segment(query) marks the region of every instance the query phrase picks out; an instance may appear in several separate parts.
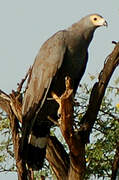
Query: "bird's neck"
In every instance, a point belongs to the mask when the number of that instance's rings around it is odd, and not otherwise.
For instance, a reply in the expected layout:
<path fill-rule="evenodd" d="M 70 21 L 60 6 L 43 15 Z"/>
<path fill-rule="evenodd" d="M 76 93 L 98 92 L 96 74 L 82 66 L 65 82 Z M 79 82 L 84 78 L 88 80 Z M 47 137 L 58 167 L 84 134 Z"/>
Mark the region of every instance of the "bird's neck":
<path fill-rule="evenodd" d="M 84 38 L 84 41 L 88 42 L 87 43 L 87 49 L 89 45 L 93 37 L 93 36 L 95 29 L 93 28 L 89 28 L 91 29 L 88 29 L 82 33 Z"/>
<path fill-rule="evenodd" d="M 89 45 L 93 37 L 93 36 L 95 29 L 94 27 L 89 28 L 85 28 L 85 26 L 81 25 L 80 26 L 76 23 L 77 24 L 73 24 L 68 30 L 69 34 L 69 37 L 68 42 L 69 40 L 73 47 L 74 45 L 77 46 L 81 43 L 79 42 L 82 42 L 82 46 L 85 46 L 83 47 L 88 48 Z"/>

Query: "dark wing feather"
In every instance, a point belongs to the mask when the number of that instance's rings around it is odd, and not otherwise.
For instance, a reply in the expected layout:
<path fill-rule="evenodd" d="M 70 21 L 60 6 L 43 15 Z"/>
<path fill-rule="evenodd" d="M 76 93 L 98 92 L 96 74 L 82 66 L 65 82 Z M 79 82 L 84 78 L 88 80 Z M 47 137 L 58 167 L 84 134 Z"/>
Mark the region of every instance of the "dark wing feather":
<path fill-rule="evenodd" d="M 35 110 L 36 110 L 38 105 L 42 106 L 43 104 L 49 89 L 51 82 L 57 71 L 60 67 L 62 63 L 66 47 L 64 36 L 65 31 L 60 31 L 54 35 L 43 44 L 37 56 L 33 65 L 30 80 L 28 85 L 28 89 L 26 91 L 23 102 L 22 113 L 23 117 L 30 113 L 31 115 Z"/>

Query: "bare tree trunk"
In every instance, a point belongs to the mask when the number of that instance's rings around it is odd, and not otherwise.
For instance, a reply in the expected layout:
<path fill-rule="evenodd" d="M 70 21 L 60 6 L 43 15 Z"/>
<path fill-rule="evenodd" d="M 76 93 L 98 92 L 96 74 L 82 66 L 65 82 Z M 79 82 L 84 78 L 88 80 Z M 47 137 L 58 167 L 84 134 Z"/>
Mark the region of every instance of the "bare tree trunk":
<path fill-rule="evenodd" d="M 64 149 L 63 145 L 61 144 L 55 136 L 51 136 L 49 139 L 49 140 L 46 153 L 46 157 L 50 164 L 58 180 L 66 180 L 66 179 L 68 172 L 70 162 L 69 157 L 69 156 Z"/>
<path fill-rule="evenodd" d="M 26 163 L 21 159 L 20 154 L 20 139 L 18 129 L 18 121 L 14 115 L 14 113 L 10 118 L 10 122 L 12 134 L 13 144 L 14 149 L 14 153 L 16 161 L 16 164 L 18 176 L 18 180 L 28 180 L 28 170 L 26 168 Z"/>
<path fill-rule="evenodd" d="M 18 180 L 32 180 L 34 179 L 33 175 L 33 171 L 26 166 L 26 162 L 22 159 L 20 150 L 21 144 L 21 131 L 19 123 L 20 123 L 22 119 L 21 114 L 21 106 L 20 101 L 18 104 L 18 94 L 17 97 L 15 92 L 11 92 L 13 93 L 10 96 L 11 102 L 13 102 L 9 104 L 11 104 L 11 108 L 14 109 L 14 112 L 11 110 L 11 113 L 9 113 L 10 125 L 12 133 L 12 137 L 14 150 L 14 154 L 16 162 L 17 171 L 18 175 Z M 19 120 L 18 118 L 19 116 Z M 14 113 L 15 112 L 15 115 Z"/>

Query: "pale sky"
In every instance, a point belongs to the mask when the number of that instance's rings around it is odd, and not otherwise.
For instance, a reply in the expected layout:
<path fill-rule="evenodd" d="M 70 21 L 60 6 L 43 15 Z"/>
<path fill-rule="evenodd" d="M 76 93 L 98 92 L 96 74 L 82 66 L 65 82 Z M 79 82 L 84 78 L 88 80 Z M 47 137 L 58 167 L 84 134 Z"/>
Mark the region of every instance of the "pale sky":
<path fill-rule="evenodd" d="M 88 73 L 94 74 L 98 74 L 103 66 L 104 61 L 106 57 L 113 50 L 112 40 L 119 41 L 119 0 L 98 0 L 100 1 L 92 0 L 18 0 L 0 0 L 0 89 L 8 93 L 10 93 L 12 89 L 17 89 L 17 83 L 21 81 L 27 71 L 29 67 L 33 62 L 36 55 L 42 43 L 46 40 L 53 34 L 59 30 L 64 29 L 68 27 L 72 24 L 77 21 L 82 17 L 88 14 L 93 13 L 98 13 L 106 19 L 108 23 L 108 28 L 103 27 L 98 29 L 95 34 L 94 38 L 90 46 L 89 51 L 89 60 L 86 72 L 84 77 L 81 82 L 88 81 Z M 0 174 L 0 180 L 17 180 L 17 177 L 13 177 L 11 173 L 9 174 Z M 115 80 L 119 67 L 113 77 Z"/>

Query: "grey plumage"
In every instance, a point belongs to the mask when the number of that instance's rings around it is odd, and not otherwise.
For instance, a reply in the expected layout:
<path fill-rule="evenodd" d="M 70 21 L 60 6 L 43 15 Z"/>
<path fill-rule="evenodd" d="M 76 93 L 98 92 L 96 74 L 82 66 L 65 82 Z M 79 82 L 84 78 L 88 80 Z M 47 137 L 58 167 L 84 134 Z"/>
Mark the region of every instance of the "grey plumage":
<path fill-rule="evenodd" d="M 93 37 L 94 32 L 97 27 L 107 24 L 103 17 L 97 14 L 92 14 L 83 18 L 78 22 L 74 24 L 66 30 L 59 31 L 46 41 L 42 46 L 38 54 L 32 67 L 29 84 L 24 96 L 22 111 L 23 119 L 23 134 L 21 151 L 24 158 L 30 167 L 34 169 L 38 169 L 42 167 L 46 148 L 45 144 L 41 149 L 39 146 L 35 146 L 33 142 L 29 139 L 32 135 L 37 137 L 33 139 L 36 141 L 36 138 L 39 138 L 39 142 L 41 137 L 42 138 L 46 137 L 46 143 L 47 145 L 47 140 L 52 123 L 48 120 L 47 116 L 50 116 L 56 120 L 57 120 L 57 116 L 58 104 L 53 100 L 50 101 L 46 99 L 53 97 L 51 95 L 52 91 L 59 96 L 64 92 L 65 88 L 65 77 L 70 76 L 72 80 L 72 85 L 74 90 L 74 94 L 75 94 L 79 83 L 85 71 L 88 58 L 88 47 Z M 33 154 L 34 152 L 34 156 L 30 156 Z"/>

